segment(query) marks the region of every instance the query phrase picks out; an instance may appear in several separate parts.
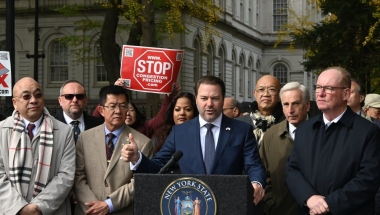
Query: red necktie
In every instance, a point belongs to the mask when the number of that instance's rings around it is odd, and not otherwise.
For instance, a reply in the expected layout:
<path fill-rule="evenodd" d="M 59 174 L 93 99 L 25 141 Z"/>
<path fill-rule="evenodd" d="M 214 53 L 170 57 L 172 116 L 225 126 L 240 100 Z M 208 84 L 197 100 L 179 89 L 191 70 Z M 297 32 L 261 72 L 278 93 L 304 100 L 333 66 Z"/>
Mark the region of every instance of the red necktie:
<path fill-rule="evenodd" d="M 34 136 L 32 130 L 36 127 L 35 124 L 29 123 L 27 127 L 28 133 L 28 135 L 31 141 L 32 141 L 32 140 Z"/>

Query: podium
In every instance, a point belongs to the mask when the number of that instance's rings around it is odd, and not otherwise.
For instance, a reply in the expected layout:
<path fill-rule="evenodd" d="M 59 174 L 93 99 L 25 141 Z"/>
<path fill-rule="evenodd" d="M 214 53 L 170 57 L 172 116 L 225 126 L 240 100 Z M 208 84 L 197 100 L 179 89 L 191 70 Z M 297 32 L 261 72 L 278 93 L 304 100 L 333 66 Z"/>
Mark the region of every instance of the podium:
<path fill-rule="evenodd" d="M 263 214 L 262 209 L 262 201 L 257 208 L 253 203 L 253 188 L 247 175 L 197 175 L 175 174 L 148 174 L 134 173 L 134 214 L 139 215 L 157 215 L 161 214 L 168 215 L 176 215 L 176 213 L 166 211 L 165 207 L 174 208 L 168 210 L 175 210 L 175 202 L 177 198 L 182 200 L 182 207 L 189 201 L 194 202 L 195 196 L 190 193 L 193 191 L 183 191 L 179 188 L 187 185 L 194 188 L 194 193 L 199 192 L 209 197 L 200 201 L 200 206 L 203 210 L 201 214 L 214 215 L 214 213 L 210 212 L 213 206 L 213 199 L 216 202 L 215 207 L 217 215 L 229 215 L 233 214 L 240 215 L 259 215 Z M 185 213 L 186 208 L 178 215 L 189 214 L 198 214 L 194 212 Z M 186 206 L 192 210 L 196 211 L 195 206 L 191 204 Z M 206 185 L 214 195 L 208 195 Z M 184 194 L 189 196 L 184 199 Z M 206 208 L 209 211 L 205 212 Z"/>

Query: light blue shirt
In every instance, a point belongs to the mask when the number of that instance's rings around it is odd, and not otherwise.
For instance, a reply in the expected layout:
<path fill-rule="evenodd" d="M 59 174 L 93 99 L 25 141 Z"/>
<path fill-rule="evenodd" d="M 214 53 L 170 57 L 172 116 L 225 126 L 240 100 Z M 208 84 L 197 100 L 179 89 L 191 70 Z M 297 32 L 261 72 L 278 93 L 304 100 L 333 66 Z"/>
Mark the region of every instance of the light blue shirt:
<path fill-rule="evenodd" d="M 108 130 L 106 126 L 104 126 L 105 130 L 105 135 L 106 133 L 105 139 L 105 143 L 108 143 L 109 139 L 107 135 L 110 133 L 112 133 L 117 137 L 113 138 L 112 143 L 113 141 L 114 148 L 116 148 L 116 145 L 122 131 L 124 127 L 124 124 L 122 127 L 112 132 Z M 105 201 L 107 204 L 110 210 L 110 212 L 111 214 L 114 210 L 112 202 L 113 201 L 109 198 L 108 197 Z"/>

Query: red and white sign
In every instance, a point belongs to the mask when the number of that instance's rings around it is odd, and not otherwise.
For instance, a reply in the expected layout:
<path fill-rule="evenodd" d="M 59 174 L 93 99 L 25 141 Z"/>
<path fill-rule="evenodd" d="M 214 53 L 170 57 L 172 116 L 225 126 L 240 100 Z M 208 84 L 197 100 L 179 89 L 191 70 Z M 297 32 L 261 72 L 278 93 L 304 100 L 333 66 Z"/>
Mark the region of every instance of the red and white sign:
<path fill-rule="evenodd" d="M 0 51 L 0 96 L 12 96 L 12 89 L 11 74 L 10 61 L 10 57 L 9 52 L 5 51 Z"/>
<path fill-rule="evenodd" d="M 172 89 L 172 84 L 176 81 L 184 55 L 184 51 L 182 50 L 169 49 L 123 45 L 123 51 L 120 74 L 121 78 L 125 79 L 124 82 L 126 88 L 137 91 L 159 93 L 171 93 Z"/>

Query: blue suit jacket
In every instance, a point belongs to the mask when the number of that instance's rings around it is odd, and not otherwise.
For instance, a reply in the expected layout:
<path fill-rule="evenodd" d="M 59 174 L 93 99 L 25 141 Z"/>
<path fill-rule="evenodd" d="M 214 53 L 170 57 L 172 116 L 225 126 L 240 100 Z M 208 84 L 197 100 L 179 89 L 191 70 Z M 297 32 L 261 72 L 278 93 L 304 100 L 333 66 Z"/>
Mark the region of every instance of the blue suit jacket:
<path fill-rule="evenodd" d="M 212 174 L 219 175 L 241 175 L 244 169 L 251 181 L 259 181 L 264 188 L 266 177 L 264 168 L 259 155 L 256 142 L 252 131 L 253 129 L 251 125 L 237 120 L 231 119 L 223 115 L 221 125 L 219 137 L 216 150 L 214 163 L 212 169 Z M 136 172 L 142 172 L 155 173 L 159 172 L 160 168 L 166 164 L 177 150 L 183 151 L 183 156 L 178 162 L 182 174 L 207 174 L 203 159 L 200 138 L 200 131 L 199 116 L 187 122 L 173 127 L 171 132 L 160 151 L 151 159 L 149 159 L 143 156 L 142 160 Z"/>

